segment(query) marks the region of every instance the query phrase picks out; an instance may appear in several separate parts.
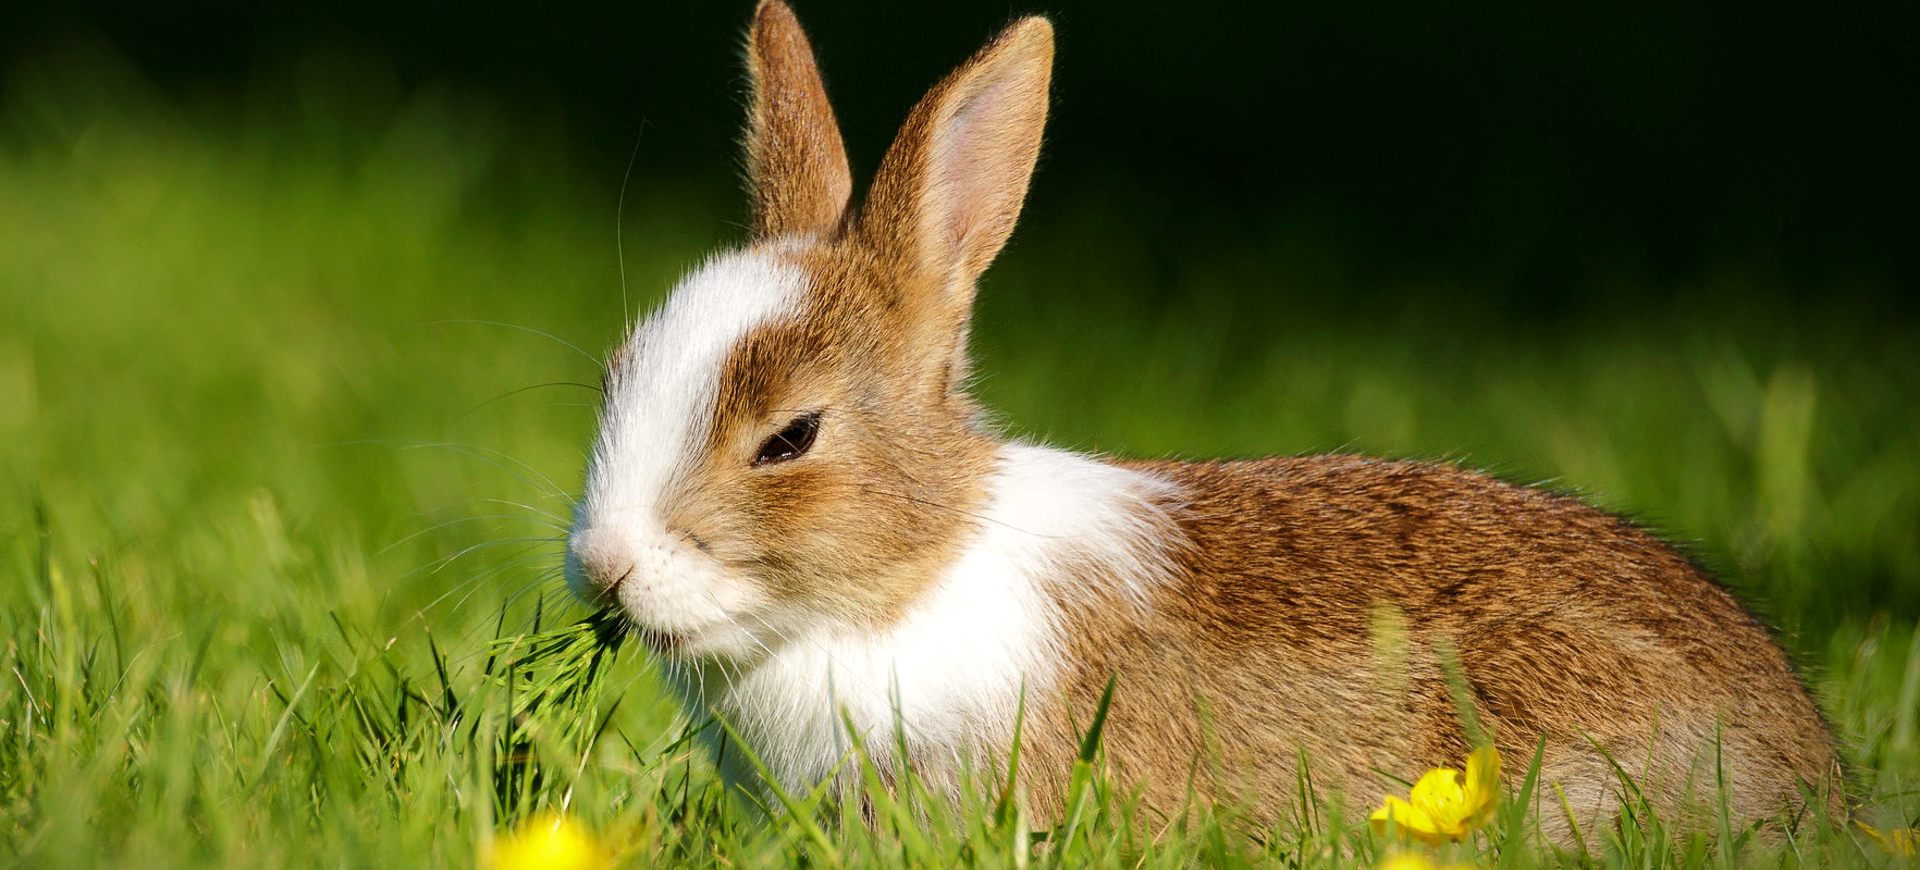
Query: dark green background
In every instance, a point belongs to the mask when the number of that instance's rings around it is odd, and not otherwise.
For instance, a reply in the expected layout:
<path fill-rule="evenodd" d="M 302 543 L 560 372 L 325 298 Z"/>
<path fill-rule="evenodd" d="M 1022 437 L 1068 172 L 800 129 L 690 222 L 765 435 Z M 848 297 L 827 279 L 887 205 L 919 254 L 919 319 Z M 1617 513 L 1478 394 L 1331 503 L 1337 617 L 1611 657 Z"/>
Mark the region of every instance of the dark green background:
<path fill-rule="evenodd" d="M 1920 131 L 1914 52 L 1920 5 L 1910 2 L 1759 3 L 1307 2 L 1252 4 L 1058 1 L 1044 6 L 803 1 L 796 8 L 812 34 L 859 173 L 871 171 L 899 119 L 923 90 L 1014 14 L 1047 12 L 1060 28 L 1054 114 L 1028 225 L 1111 221 L 1156 275 L 1139 292 L 1165 292 L 1194 261 L 1231 256 L 1256 276 L 1269 265 L 1273 282 L 1249 281 L 1250 296 L 1339 279 L 1336 298 L 1292 299 L 1332 317 L 1390 302 L 1484 318 L 1545 322 L 1656 315 L 1675 294 L 1734 310 L 1753 302 L 1904 327 L 1916 309 Z M 387 99 L 364 82 L 387 82 L 397 94 L 434 86 L 498 107 L 527 142 L 562 142 L 582 177 L 615 189 L 638 137 L 637 183 L 669 179 L 693 189 L 729 189 L 740 108 L 739 42 L 751 5 L 744 2 L 624 3 L 55 4 L 11 11 L 0 35 L 6 71 L 80 46 L 119 54 L 166 95 L 203 104 L 242 99 L 320 58 L 329 75 L 352 71 L 345 98 Z M 1720 276 L 1739 275 L 1743 289 L 1724 297 L 1707 288 Z M 1100 245 L 1098 225 L 1079 236 Z"/>

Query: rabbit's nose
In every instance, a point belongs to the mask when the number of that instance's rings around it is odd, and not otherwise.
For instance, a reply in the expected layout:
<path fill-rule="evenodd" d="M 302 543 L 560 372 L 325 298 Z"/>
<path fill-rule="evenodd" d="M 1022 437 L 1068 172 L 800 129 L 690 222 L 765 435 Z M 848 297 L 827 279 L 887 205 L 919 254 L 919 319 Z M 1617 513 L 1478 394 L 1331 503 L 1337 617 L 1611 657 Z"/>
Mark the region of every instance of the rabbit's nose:
<path fill-rule="evenodd" d="M 636 563 L 633 548 L 607 530 L 590 528 L 576 531 L 569 540 L 568 557 L 576 589 L 589 595 L 600 596 L 609 595 L 632 571 Z"/>

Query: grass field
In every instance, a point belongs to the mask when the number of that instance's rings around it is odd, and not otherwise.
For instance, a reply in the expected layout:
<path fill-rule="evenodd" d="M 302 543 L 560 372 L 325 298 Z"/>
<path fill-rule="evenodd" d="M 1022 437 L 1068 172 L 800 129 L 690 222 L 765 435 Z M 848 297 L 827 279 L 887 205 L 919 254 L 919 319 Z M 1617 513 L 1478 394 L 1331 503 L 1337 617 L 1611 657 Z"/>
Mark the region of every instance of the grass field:
<path fill-rule="evenodd" d="M 0 117 L 0 672 L 0 862 L 24 866 L 471 866 L 499 827 L 537 807 L 565 806 L 634 866 L 1327 866 L 1371 864 L 1385 851 L 1356 821 L 1379 795 L 1277 831 L 1249 831 L 1225 813 L 1167 831 L 1125 815 L 1125 789 L 1093 779 L 1081 823 L 1030 849 L 1016 815 L 898 807 L 875 832 L 808 809 L 769 822 L 721 793 L 645 663 L 629 651 L 594 679 L 592 698 L 541 697 L 501 678 L 526 651 L 513 638 L 579 618 L 556 575 L 561 529 L 592 425 L 599 354 L 680 270 L 735 233 L 733 192 L 636 185 L 616 244 L 618 178 L 569 166 L 565 149 L 457 96 L 387 94 L 384 101 L 299 85 L 223 108 L 172 109 L 131 80 L 85 65 L 16 76 Z M 1858 310 L 1809 311 L 1767 301 L 1766 274 L 1729 274 L 1642 297 L 1663 302 L 1539 325 L 1446 304 L 1448 287 L 1369 288 L 1405 309 L 1345 310 L 1339 268 L 1243 241 L 1198 251 L 1176 269 L 1137 261 L 1144 224 L 1090 210 L 1029 225 L 986 281 L 976 339 L 983 397 L 1012 431 L 1089 449 L 1144 455 L 1238 455 L 1346 450 L 1457 461 L 1574 490 L 1688 543 L 1781 628 L 1841 735 L 1867 822 L 1910 827 L 1920 812 L 1920 353 L 1900 327 Z M 1505 866 L 1590 862 L 1604 866 L 1881 865 L 1891 860 L 1850 827 L 1812 829 L 1779 854 L 1666 835 L 1644 818 L 1590 834 L 1591 855 L 1558 855 L 1526 839 L 1532 805 L 1515 804 L 1478 841 L 1442 856 Z"/>

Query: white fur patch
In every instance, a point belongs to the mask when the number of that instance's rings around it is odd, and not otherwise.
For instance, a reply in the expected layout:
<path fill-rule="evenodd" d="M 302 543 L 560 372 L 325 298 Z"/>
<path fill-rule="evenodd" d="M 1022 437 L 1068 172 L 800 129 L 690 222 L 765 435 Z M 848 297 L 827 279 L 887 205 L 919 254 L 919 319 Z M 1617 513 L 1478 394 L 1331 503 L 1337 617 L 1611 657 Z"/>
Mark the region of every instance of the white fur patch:
<path fill-rule="evenodd" d="M 682 279 L 667 299 L 632 335 L 621 352 L 623 366 L 610 385 L 569 547 L 567 573 L 577 592 L 587 592 L 580 567 L 583 560 L 635 569 L 619 594 L 622 605 L 645 627 L 698 638 L 704 634 L 735 635 L 734 617 L 757 604 L 761 593 L 750 584 L 726 576 L 717 565 L 663 527 L 661 498 L 696 460 L 710 431 L 725 359 L 742 338 L 758 328 L 798 314 L 809 282 L 804 271 L 766 251 L 718 255 Z"/>
<path fill-rule="evenodd" d="M 930 591 L 884 634 L 836 624 L 801 628 L 772 656 L 746 668 L 716 662 L 673 674 L 699 717 L 716 711 L 728 719 L 787 790 L 808 790 L 828 776 L 849 745 L 839 711 L 843 708 L 877 763 L 894 761 L 896 724 L 903 726 L 909 751 L 935 781 L 975 752 L 1005 750 L 1024 686 L 1029 698 L 1041 698 L 1054 687 L 1064 654 L 1058 602 L 1063 595 L 1095 597 L 1100 606 L 1145 608 L 1151 586 L 1163 582 L 1172 569 L 1166 558 L 1174 487 L 1165 481 L 1067 452 L 1026 445 L 1002 446 L 975 538 Z"/>

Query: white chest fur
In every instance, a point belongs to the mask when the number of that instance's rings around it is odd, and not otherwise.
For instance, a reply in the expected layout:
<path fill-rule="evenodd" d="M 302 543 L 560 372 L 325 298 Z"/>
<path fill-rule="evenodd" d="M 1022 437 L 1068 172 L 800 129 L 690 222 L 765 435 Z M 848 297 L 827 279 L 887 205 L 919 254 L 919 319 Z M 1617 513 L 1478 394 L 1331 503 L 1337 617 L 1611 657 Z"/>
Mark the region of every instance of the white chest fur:
<path fill-rule="evenodd" d="M 879 632 L 834 624 L 806 628 L 764 660 L 743 668 L 714 664 L 675 675 L 697 718 L 716 713 L 726 718 L 785 789 L 808 790 L 828 776 L 850 747 L 849 723 L 875 761 L 884 766 L 895 762 L 897 733 L 902 734 L 918 771 L 932 782 L 947 781 L 971 757 L 998 754 L 1009 742 L 1023 690 L 1031 700 L 1050 690 L 1065 664 L 1072 626 L 1062 624 L 1062 596 L 1094 596 L 1101 606 L 1144 608 L 1150 588 L 1167 578 L 1174 487 L 1160 479 L 1067 452 L 1026 445 L 1003 446 L 972 540 L 935 585 L 894 625 Z M 736 777 L 750 768 L 729 764 Z"/>

